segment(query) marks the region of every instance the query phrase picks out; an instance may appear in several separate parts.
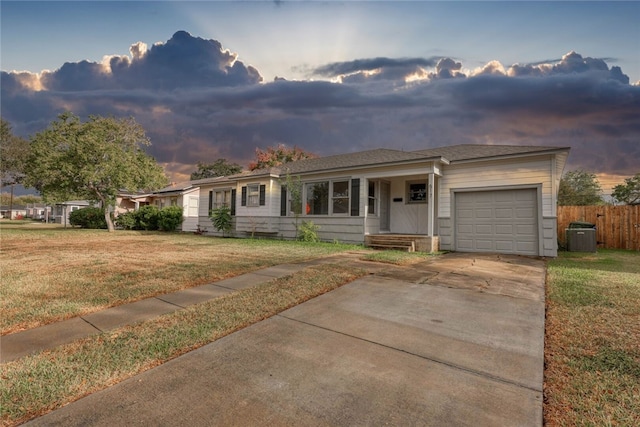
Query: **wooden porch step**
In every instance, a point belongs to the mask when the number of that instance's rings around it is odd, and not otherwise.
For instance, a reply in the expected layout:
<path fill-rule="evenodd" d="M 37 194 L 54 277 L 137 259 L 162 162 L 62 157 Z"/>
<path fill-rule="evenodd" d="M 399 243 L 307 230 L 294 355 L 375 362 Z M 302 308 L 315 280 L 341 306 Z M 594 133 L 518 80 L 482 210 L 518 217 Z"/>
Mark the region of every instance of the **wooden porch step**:
<path fill-rule="evenodd" d="M 368 240 L 367 246 L 376 249 L 384 249 L 401 250 L 409 252 L 415 252 L 415 240 L 406 236 L 390 235 L 388 236 L 371 236 Z"/>

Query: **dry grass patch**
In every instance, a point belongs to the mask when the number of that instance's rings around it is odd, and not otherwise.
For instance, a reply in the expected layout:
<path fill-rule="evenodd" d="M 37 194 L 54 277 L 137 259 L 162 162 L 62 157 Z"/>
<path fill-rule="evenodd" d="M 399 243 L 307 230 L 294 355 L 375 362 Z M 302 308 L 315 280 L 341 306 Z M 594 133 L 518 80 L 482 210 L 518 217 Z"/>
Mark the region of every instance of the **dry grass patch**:
<path fill-rule="evenodd" d="M 260 286 L 244 290 L 133 326 L 124 327 L 110 332 L 98 335 L 15 361 L 0 366 L 1 384 L 1 419 L 4 426 L 15 425 L 45 413 L 153 367 L 187 352 L 340 286 L 364 275 L 365 271 L 339 265 L 325 265 L 308 268 L 290 276 L 272 281 Z"/>
<path fill-rule="evenodd" d="M 0 334 L 7 334 L 153 296 L 208 283 L 281 263 L 295 262 L 352 249 L 354 246 L 327 244 L 306 244 L 299 242 L 215 238 L 179 233 L 163 233 L 124 231 L 111 233 L 101 230 L 86 230 L 34 225 L 18 225 L 2 223 L 2 244 L 0 250 L 2 261 L 2 276 L 0 280 Z"/>
<path fill-rule="evenodd" d="M 547 286 L 547 311 L 545 353 L 545 424 L 552 426 L 640 425 L 640 253 L 627 251 L 600 250 L 597 254 L 563 253 L 556 259 L 549 262 Z"/>

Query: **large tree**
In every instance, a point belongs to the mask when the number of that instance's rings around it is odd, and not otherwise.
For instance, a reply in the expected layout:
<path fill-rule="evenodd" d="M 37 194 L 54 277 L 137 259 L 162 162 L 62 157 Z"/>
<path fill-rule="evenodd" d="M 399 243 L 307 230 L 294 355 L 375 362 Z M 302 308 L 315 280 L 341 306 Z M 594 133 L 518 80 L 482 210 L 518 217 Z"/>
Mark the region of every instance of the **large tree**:
<path fill-rule="evenodd" d="M 0 180 L 3 184 L 11 184 L 20 183 L 24 177 L 25 162 L 29 154 L 30 148 L 29 141 L 20 137 L 16 136 L 12 133 L 11 125 L 5 120 L 0 117 Z"/>
<path fill-rule="evenodd" d="M 581 169 L 577 169 L 566 173 L 561 179 L 559 188 L 558 201 L 558 205 L 571 206 L 602 205 L 604 202 L 601 195 L 601 188 L 596 175 L 585 171 Z"/>
<path fill-rule="evenodd" d="M 235 163 L 228 163 L 227 159 L 222 158 L 215 161 L 215 162 L 208 164 L 198 162 L 196 171 L 191 174 L 191 180 L 193 180 L 238 174 L 242 171 L 242 167 Z"/>
<path fill-rule="evenodd" d="M 25 184 L 36 188 L 47 202 L 67 200 L 71 198 L 81 198 L 100 203 L 104 209 L 109 232 L 114 230 L 109 208 L 115 205 L 116 197 L 119 191 L 150 191 L 166 185 L 167 181 L 163 168 L 142 149 L 151 144 L 143 128 L 132 118 L 108 118 L 92 116 L 84 123 L 76 116 L 68 112 L 63 114 L 45 130 L 37 134 L 32 138 L 30 155 L 27 161 L 27 173 Z"/>
<path fill-rule="evenodd" d="M 278 166 L 288 162 L 310 158 L 314 158 L 317 156 L 305 151 L 296 146 L 292 148 L 289 147 L 284 144 L 279 144 L 274 147 L 269 147 L 265 150 L 256 147 L 256 160 L 248 165 L 250 170 L 263 169 Z"/>
<path fill-rule="evenodd" d="M 630 205 L 636 205 L 640 204 L 640 173 L 638 173 L 632 177 L 625 179 L 625 183 L 618 185 L 614 187 L 612 195 L 617 201 Z"/>

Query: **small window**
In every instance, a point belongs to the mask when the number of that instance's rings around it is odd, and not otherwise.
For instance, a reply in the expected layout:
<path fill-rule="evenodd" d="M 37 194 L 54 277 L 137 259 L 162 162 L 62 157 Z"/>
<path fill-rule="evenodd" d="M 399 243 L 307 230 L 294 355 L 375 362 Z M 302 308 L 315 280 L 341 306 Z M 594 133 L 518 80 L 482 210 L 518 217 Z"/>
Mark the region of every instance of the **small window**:
<path fill-rule="evenodd" d="M 171 197 L 170 202 L 170 206 L 177 206 L 178 202 L 178 201 L 177 197 Z"/>
<path fill-rule="evenodd" d="M 377 200 L 376 193 L 376 182 L 374 181 L 369 181 L 368 184 L 368 214 L 373 215 L 377 214 L 376 213 Z"/>
<path fill-rule="evenodd" d="M 189 196 L 188 207 L 188 216 L 191 217 L 197 217 L 198 215 L 199 200 L 197 196 Z"/>
<path fill-rule="evenodd" d="M 407 197 L 408 203 L 427 203 L 427 195 L 426 182 L 408 182 L 408 195 Z"/>
<path fill-rule="evenodd" d="M 219 191 L 216 191 L 215 194 L 213 205 L 213 209 L 216 209 L 225 206 L 230 206 L 231 192 L 231 190 L 223 190 Z"/>
<path fill-rule="evenodd" d="M 247 185 L 247 206 L 253 207 L 261 205 L 260 204 L 260 186 L 257 184 L 249 184 L 251 185 Z"/>
<path fill-rule="evenodd" d="M 333 190 L 332 195 L 332 214 L 345 214 L 349 213 L 349 181 L 335 181 L 332 186 Z"/>

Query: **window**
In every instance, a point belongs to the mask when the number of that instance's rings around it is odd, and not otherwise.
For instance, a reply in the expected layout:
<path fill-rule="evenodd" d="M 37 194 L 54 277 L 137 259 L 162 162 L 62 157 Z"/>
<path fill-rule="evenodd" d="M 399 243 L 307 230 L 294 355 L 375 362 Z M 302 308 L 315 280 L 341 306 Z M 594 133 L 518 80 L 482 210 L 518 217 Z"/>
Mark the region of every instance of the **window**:
<path fill-rule="evenodd" d="M 221 191 L 216 191 L 214 194 L 214 199 L 212 208 L 215 209 L 219 208 L 223 206 L 230 206 L 231 194 L 231 190 L 219 190 Z"/>
<path fill-rule="evenodd" d="M 199 201 L 197 196 L 189 196 L 188 205 L 188 216 L 191 217 L 197 217 L 198 215 L 198 211 Z"/>
<path fill-rule="evenodd" d="M 305 185 L 306 195 L 306 215 L 328 215 L 328 209 L 329 181 L 313 183 L 308 183 Z"/>
<path fill-rule="evenodd" d="M 251 185 L 247 185 L 247 206 L 259 206 L 260 192 L 260 186 L 257 184 L 249 184 Z"/>
<path fill-rule="evenodd" d="M 332 187 L 332 214 L 349 214 L 349 181 L 334 181 Z"/>
<path fill-rule="evenodd" d="M 408 203 L 426 203 L 427 199 L 426 182 L 407 182 L 408 194 L 408 198 L 407 196 Z"/>
<path fill-rule="evenodd" d="M 376 195 L 376 184 L 378 184 L 374 181 L 369 181 L 368 184 L 368 214 L 373 215 L 377 214 L 376 213 L 377 200 Z"/>
<path fill-rule="evenodd" d="M 310 183 L 306 183 L 304 189 L 305 213 L 308 215 L 348 215 L 350 212 L 350 180 L 341 180 L 339 181 L 326 181 Z M 290 209 L 295 212 L 296 207 L 294 203 L 290 203 Z"/>
<path fill-rule="evenodd" d="M 178 200 L 177 197 L 171 197 L 170 200 L 170 206 L 177 206 L 177 204 Z"/>

